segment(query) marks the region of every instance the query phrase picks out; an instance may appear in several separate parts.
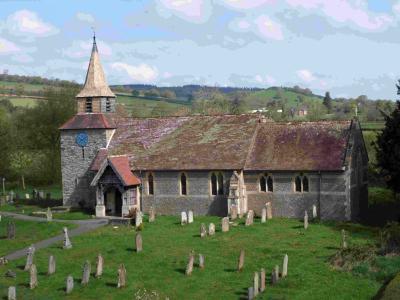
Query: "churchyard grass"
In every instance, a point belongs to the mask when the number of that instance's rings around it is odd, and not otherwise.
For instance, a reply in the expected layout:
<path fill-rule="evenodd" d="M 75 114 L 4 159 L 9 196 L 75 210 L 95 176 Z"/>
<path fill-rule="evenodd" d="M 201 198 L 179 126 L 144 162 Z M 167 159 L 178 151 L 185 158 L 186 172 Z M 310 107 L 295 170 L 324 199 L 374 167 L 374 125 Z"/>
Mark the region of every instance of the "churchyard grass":
<path fill-rule="evenodd" d="M 157 217 L 154 223 L 148 223 L 146 218 L 141 233 L 143 240 L 143 251 L 136 253 L 135 248 L 135 229 L 127 226 L 106 226 L 84 235 L 71 238 L 73 249 L 63 250 L 61 243 L 36 252 L 34 261 L 38 269 L 39 286 L 33 291 L 28 288 L 29 274 L 18 267 L 25 265 L 25 258 L 10 262 L 7 266 L 0 267 L 0 274 L 4 274 L 9 268 L 17 272 L 17 279 L 0 276 L 0 298 L 6 295 L 7 288 L 12 285 L 17 286 L 17 294 L 20 299 L 63 299 L 66 277 L 71 274 L 75 281 L 75 288 L 67 299 L 138 299 L 135 294 L 156 292 L 161 297 L 148 299 L 232 299 L 238 299 L 246 296 L 248 287 L 252 286 L 254 273 L 265 267 L 267 278 L 266 291 L 258 297 L 266 299 L 371 299 L 377 292 L 386 278 L 380 278 L 336 270 L 331 267 L 328 260 L 339 249 L 341 242 L 341 228 L 348 232 L 348 245 L 362 245 L 375 243 L 379 236 L 377 230 L 355 224 L 315 223 L 311 221 L 307 231 L 300 220 L 274 218 L 261 225 L 257 217 L 253 226 L 245 226 L 242 218 L 238 227 L 231 224 L 229 232 L 221 233 L 221 219 L 216 217 L 195 217 L 194 223 L 181 226 L 180 216 Z M 94 271 L 96 258 L 99 253 L 104 257 L 104 270 L 101 278 L 91 277 L 87 287 L 80 286 L 84 261 L 89 260 Z M 271 271 L 276 264 L 281 268 L 285 253 L 289 255 L 288 276 L 272 287 L 269 282 Z M 127 271 L 127 286 L 121 289 L 117 288 L 117 271 L 120 264 L 124 264 Z M 215 235 L 201 238 L 199 230 L 201 223 L 207 224 L 212 223 L 217 224 Z M 50 254 L 54 255 L 57 263 L 57 272 L 50 276 L 45 275 Z M 189 277 L 184 274 L 191 250 L 195 250 L 195 261 L 193 273 Z M 236 272 L 240 249 L 245 249 L 245 262 L 242 272 Z M 199 252 L 205 256 L 205 268 L 201 269 L 197 266 Z M 385 263 L 391 266 L 390 258 Z M 396 269 L 400 270 L 400 262 Z"/>
<path fill-rule="evenodd" d="M 19 220 L 8 217 L 2 216 L 2 219 L 0 223 L 0 257 L 9 254 L 14 251 L 21 249 L 30 245 L 33 243 L 58 235 L 62 234 L 62 228 L 66 226 L 71 229 L 77 227 L 77 225 L 51 222 L 50 223 L 44 222 L 39 222 L 27 221 Z M 9 221 L 15 221 L 16 232 L 15 239 L 7 239 L 7 225 Z"/>

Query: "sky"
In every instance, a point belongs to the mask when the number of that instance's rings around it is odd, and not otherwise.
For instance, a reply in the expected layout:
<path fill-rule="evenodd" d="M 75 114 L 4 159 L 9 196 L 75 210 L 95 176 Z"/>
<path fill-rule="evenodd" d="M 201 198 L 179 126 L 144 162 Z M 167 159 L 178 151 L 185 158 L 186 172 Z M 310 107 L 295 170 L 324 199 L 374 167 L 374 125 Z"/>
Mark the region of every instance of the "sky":
<path fill-rule="evenodd" d="M 396 99 L 396 82 L 400 77 L 400 0 L 152 0 L 67 0 L 0 0 L 0 72 L 7 69 L 10 74 L 31 75 L 72 80 L 83 84 L 89 59 L 93 35 L 92 28 L 95 28 L 101 59 L 109 84 L 130 84 L 139 83 L 163 86 L 192 84 L 245 87 L 298 86 L 310 88 L 314 93 L 323 94 L 328 90 L 333 97 L 354 97 L 365 95 L 372 99 Z"/>

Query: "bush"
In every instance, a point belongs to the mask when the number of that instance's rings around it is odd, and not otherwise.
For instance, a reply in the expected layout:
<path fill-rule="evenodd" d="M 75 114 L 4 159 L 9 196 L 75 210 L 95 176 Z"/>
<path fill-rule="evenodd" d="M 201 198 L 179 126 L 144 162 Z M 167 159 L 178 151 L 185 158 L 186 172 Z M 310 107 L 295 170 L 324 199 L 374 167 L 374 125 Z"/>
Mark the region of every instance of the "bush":
<path fill-rule="evenodd" d="M 356 246 L 350 247 L 346 249 L 341 249 L 330 259 L 330 263 L 332 264 L 334 268 L 346 271 L 351 271 L 357 268 L 361 270 L 366 268 L 365 264 L 369 264 L 368 265 L 374 261 L 376 256 L 376 250 L 375 246 L 371 245 L 364 245 L 360 246 Z"/>
<path fill-rule="evenodd" d="M 383 253 L 400 253 L 400 224 L 396 222 L 390 222 L 382 231 L 381 236 L 382 238 L 381 245 Z"/>
<path fill-rule="evenodd" d="M 379 187 L 370 187 L 368 191 L 369 195 L 368 194 L 368 199 L 369 205 L 381 204 L 388 203 L 394 203 L 395 201 L 395 197 L 392 191 L 388 189 Z"/>
<path fill-rule="evenodd" d="M 395 300 L 399 299 L 400 291 L 400 273 L 392 279 L 385 289 L 384 293 L 383 291 L 383 296 L 379 299 L 384 300 Z"/>

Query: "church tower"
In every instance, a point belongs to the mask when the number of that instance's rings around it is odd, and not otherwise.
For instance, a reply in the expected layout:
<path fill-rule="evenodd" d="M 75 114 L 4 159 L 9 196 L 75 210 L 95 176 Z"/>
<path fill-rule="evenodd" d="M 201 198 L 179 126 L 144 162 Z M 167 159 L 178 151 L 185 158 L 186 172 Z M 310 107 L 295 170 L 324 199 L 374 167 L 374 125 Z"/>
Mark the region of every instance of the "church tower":
<path fill-rule="evenodd" d="M 77 105 L 77 114 L 63 125 L 60 129 L 61 143 L 61 160 L 63 192 L 63 204 L 69 206 L 94 207 L 95 197 L 95 190 L 89 186 L 95 174 L 89 170 L 91 165 L 99 150 L 107 148 L 116 127 L 113 121 L 116 97 L 108 86 L 100 60 L 95 37 L 94 35 L 92 50 L 84 86 L 76 97 Z"/>

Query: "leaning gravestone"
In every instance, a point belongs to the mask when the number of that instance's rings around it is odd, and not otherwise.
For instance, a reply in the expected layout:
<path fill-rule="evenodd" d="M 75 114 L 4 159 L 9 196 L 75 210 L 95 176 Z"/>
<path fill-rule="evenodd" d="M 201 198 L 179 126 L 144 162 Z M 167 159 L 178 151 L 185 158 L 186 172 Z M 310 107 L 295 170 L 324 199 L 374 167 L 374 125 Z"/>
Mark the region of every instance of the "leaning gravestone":
<path fill-rule="evenodd" d="M 10 239 L 15 239 L 15 222 L 11 221 L 9 223 L 8 221 L 7 228 L 7 238 Z"/>
<path fill-rule="evenodd" d="M 189 256 L 189 260 L 187 265 L 186 268 L 185 274 L 188 276 L 190 276 L 192 274 L 194 261 L 194 252 L 192 251 Z"/>
<path fill-rule="evenodd" d="M 136 251 L 137 252 L 141 252 L 143 249 L 143 245 L 141 233 L 138 232 L 135 237 Z"/>
<path fill-rule="evenodd" d="M 126 269 L 124 265 L 125 264 L 121 264 L 118 270 L 118 282 L 117 286 L 118 288 L 122 288 L 126 286 Z"/>
<path fill-rule="evenodd" d="M 212 223 L 209 224 L 208 234 L 211 236 L 215 234 L 215 225 Z"/>
<path fill-rule="evenodd" d="M 199 254 L 199 267 L 200 269 L 204 269 L 205 265 L 205 259 L 203 254 Z"/>
<path fill-rule="evenodd" d="M 228 232 L 229 230 L 229 219 L 228 217 L 224 217 L 223 219 L 222 217 L 222 232 Z"/>
<path fill-rule="evenodd" d="M 287 276 L 288 270 L 288 256 L 289 255 L 285 254 L 283 262 L 282 272 L 281 277 L 283 278 Z"/>
<path fill-rule="evenodd" d="M 262 210 L 261 219 L 261 223 L 266 223 L 267 211 L 266 207 L 263 207 Z"/>
<path fill-rule="evenodd" d="M 203 238 L 207 236 L 207 234 L 206 227 L 204 223 L 201 223 L 200 232 L 200 237 Z"/>
<path fill-rule="evenodd" d="M 16 297 L 16 287 L 14 286 L 10 286 L 8 289 L 8 300 L 14 300 L 18 299 Z"/>
<path fill-rule="evenodd" d="M 230 210 L 231 216 L 231 220 L 236 220 L 238 217 L 238 209 L 236 205 L 232 205 L 231 208 L 231 212 Z"/>
<path fill-rule="evenodd" d="M 141 211 L 136 211 L 135 222 L 135 227 L 138 228 L 142 223 L 142 215 Z"/>
<path fill-rule="evenodd" d="M 186 225 L 188 220 L 187 219 L 187 213 L 185 212 L 181 212 L 181 225 Z"/>
<path fill-rule="evenodd" d="M 260 292 L 264 292 L 266 287 L 266 275 L 265 270 L 263 267 L 260 272 Z"/>
<path fill-rule="evenodd" d="M 104 259 L 103 258 L 101 254 L 98 254 L 96 264 L 96 270 L 95 277 L 98 278 L 102 276 L 103 272 Z"/>
<path fill-rule="evenodd" d="M 307 211 L 305 211 L 304 220 L 304 229 L 307 230 L 308 228 L 308 215 Z"/>
<path fill-rule="evenodd" d="M 30 289 L 32 289 L 36 288 L 38 284 L 37 275 L 37 269 L 35 264 L 32 264 L 30 268 Z"/>
<path fill-rule="evenodd" d="M 272 219 L 272 206 L 271 202 L 267 202 L 266 204 L 267 212 L 267 218 L 268 220 Z"/>
<path fill-rule="evenodd" d="M 26 271 L 30 270 L 31 267 L 33 263 L 33 259 L 35 251 L 35 249 L 34 245 L 31 245 L 28 249 L 26 262 L 24 270 Z"/>
<path fill-rule="evenodd" d="M 248 226 L 253 225 L 254 221 L 254 212 L 253 210 L 249 210 L 247 213 L 246 219 L 245 226 Z"/>
<path fill-rule="evenodd" d="M 190 224 L 194 222 L 194 220 L 193 211 L 189 210 L 187 216 L 188 214 L 188 224 Z"/>
<path fill-rule="evenodd" d="M 149 210 L 149 222 L 154 222 L 155 220 L 155 210 L 153 206 L 151 206 Z"/>
<path fill-rule="evenodd" d="M 253 282 L 254 292 L 254 296 L 257 296 L 259 292 L 259 276 L 258 272 L 255 272 L 254 275 Z"/>
<path fill-rule="evenodd" d="M 49 206 L 46 213 L 47 222 L 48 220 L 49 222 L 52 221 L 53 217 L 52 212 Z"/>
<path fill-rule="evenodd" d="M 56 263 L 55 259 L 53 255 L 52 254 L 49 258 L 48 267 L 48 275 L 51 275 L 55 273 L 56 269 Z"/>
<path fill-rule="evenodd" d="M 83 273 L 82 277 L 81 284 L 85 286 L 88 285 L 90 277 L 91 269 L 91 265 L 89 261 L 87 260 L 84 264 L 83 269 Z"/>
<path fill-rule="evenodd" d="M 66 280 L 66 294 L 70 294 L 73 290 L 74 286 L 74 281 L 72 276 L 70 275 L 69 275 Z"/>
<path fill-rule="evenodd" d="M 242 271 L 243 267 L 244 267 L 245 255 L 245 251 L 242 249 L 240 252 L 238 263 L 237 271 L 239 272 Z"/>
<path fill-rule="evenodd" d="M 67 227 L 65 227 L 63 228 L 64 238 L 63 245 L 63 249 L 70 249 L 72 248 L 72 244 L 71 243 L 68 235 L 68 231 Z"/>

